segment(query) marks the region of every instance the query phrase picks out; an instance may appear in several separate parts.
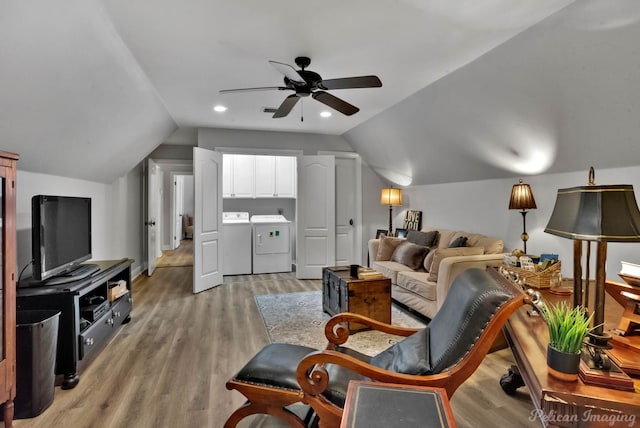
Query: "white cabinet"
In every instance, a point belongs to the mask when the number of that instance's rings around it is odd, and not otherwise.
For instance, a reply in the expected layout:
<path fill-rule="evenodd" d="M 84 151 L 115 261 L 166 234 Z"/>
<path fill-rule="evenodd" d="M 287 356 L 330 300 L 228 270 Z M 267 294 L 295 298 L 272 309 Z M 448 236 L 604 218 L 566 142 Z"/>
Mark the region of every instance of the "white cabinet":
<path fill-rule="evenodd" d="M 254 198 L 255 169 L 255 156 L 251 155 L 231 154 L 223 154 L 223 197 L 248 198 Z"/>
<path fill-rule="evenodd" d="M 259 155 L 255 157 L 255 194 L 256 198 L 268 198 L 272 197 L 291 198 L 295 198 L 295 158 L 287 156 L 265 156 Z"/>
<path fill-rule="evenodd" d="M 228 198 L 294 198 L 296 194 L 296 158 L 289 156 L 243 155 L 224 154 L 223 159 L 223 197 Z"/>

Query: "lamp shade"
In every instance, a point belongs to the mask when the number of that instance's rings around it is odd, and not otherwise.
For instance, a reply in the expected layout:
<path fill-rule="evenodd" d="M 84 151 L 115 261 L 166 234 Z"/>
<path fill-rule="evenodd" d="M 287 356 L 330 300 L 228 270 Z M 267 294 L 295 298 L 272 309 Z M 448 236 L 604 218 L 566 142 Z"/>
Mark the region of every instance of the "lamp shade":
<path fill-rule="evenodd" d="M 383 188 L 381 191 L 380 204 L 384 205 L 393 206 L 402 205 L 402 190 L 399 188 Z"/>
<path fill-rule="evenodd" d="M 612 242 L 640 242 L 640 214 L 631 185 L 589 185 L 558 190 L 556 202 L 545 232 L 555 235 L 576 240 Z"/>
<path fill-rule="evenodd" d="M 509 209 L 517 209 L 522 210 L 531 209 L 535 209 L 537 208 L 536 204 L 531 188 L 529 184 L 525 184 L 521 178 L 518 184 L 513 185 L 510 199 L 509 204 Z"/>

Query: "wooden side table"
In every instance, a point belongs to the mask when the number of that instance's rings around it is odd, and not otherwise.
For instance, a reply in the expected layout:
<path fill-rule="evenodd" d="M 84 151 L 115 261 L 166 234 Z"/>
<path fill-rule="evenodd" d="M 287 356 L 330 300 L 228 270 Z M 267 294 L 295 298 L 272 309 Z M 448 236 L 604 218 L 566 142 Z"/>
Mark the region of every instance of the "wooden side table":
<path fill-rule="evenodd" d="M 340 428 L 400 427 L 405 428 L 453 428 L 457 427 L 445 389 L 362 381 L 351 381 L 348 388 L 343 415 Z"/>
<path fill-rule="evenodd" d="M 366 316 L 381 322 L 391 323 L 391 280 L 369 268 L 360 268 L 363 272 L 359 278 L 351 278 L 349 266 L 340 266 L 338 267 L 327 267 L 323 269 L 323 311 L 331 315 L 344 312 L 350 312 Z M 350 322 L 349 328 L 352 332 L 364 328 L 361 324 Z"/>

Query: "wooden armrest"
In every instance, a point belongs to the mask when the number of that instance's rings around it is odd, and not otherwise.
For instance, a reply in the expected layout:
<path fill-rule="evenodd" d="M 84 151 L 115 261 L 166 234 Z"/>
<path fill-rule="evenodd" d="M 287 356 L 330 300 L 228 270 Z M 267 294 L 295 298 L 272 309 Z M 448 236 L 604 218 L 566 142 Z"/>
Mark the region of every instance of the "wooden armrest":
<path fill-rule="evenodd" d="M 402 327 L 378 321 L 363 315 L 347 312 L 334 315 L 325 325 L 325 335 L 331 345 L 343 345 L 348 339 L 350 330 L 341 323 L 345 323 L 352 321 L 365 325 L 374 330 L 390 334 L 406 337 L 417 332 L 421 328 L 416 328 Z"/>
<path fill-rule="evenodd" d="M 323 365 L 328 364 L 333 364 L 341 366 L 376 381 L 389 383 L 421 385 L 442 387 L 450 375 L 449 372 L 423 376 L 411 375 L 385 370 L 362 361 L 352 356 L 331 350 L 326 350 L 309 353 L 299 364 L 296 373 L 297 381 L 306 394 L 318 395 L 328 387 L 329 375 Z"/>

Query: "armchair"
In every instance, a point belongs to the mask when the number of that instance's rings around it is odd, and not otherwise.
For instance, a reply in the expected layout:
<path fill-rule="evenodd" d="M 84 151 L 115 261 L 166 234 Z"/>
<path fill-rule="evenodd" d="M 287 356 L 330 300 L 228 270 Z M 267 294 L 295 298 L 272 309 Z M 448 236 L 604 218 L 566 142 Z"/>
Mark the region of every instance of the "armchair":
<path fill-rule="evenodd" d="M 525 302 L 525 294 L 493 270 L 469 269 L 456 278 L 442 307 L 426 328 L 420 329 L 403 328 L 382 323 L 356 314 L 346 313 L 335 315 L 324 327 L 329 344 L 324 351 L 290 344 L 271 344 L 262 349 L 227 385 L 227 389 L 236 389 L 248 398 L 247 403 L 235 411 L 228 419 L 224 427 L 234 427 L 243 417 L 256 413 L 268 413 L 286 421 L 292 426 L 305 427 L 316 417 L 321 428 L 339 426 L 349 380 L 370 380 L 393 383 L 440 387 L 446 389 L 449 396 L 472 374 L 482 361 L 510 315 Z M 370 357 L 343 346 L 348 340 L 349 332 L 341 323 L 354 320 L 371 328 L 406 338 L 376 356 Z M 312 411 L 302 416 L 296 415 L 289 405 L 300 402 L 311 406 Z"/>

